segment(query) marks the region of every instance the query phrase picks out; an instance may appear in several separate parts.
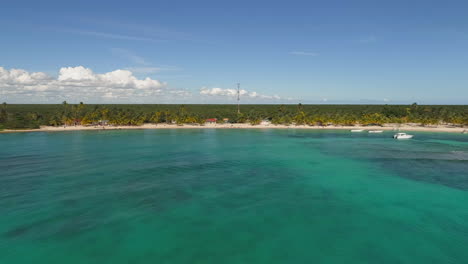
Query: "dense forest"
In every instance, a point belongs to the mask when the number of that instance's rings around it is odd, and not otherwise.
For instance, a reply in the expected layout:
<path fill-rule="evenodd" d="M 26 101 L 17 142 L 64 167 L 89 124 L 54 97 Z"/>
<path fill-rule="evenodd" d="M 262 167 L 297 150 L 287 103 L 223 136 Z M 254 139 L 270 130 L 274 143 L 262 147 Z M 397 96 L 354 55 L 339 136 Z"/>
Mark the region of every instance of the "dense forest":
<path fill-rule="evenodd" d="M 378 125 L 386 123 L 418 123 L 422 125 L 449 124 L 459 126 L 468 125 L 468 105 L 419 105 L 415 103 L 411 105 L 276 105 L 241 105 L 241 114 L 237 113 L 237 105 L 175 105 L 157 104 L 131 105 L 117 104 L 113 105 L 79 104 L 70 104 L 64 102 L 60 104 L 49 105 L 41 104 L 9 104 L 3 103 L 0 107 L 0 129 L 17 129 L 38 128 L 45 125 L 51 126 L 74 125 L 94 125 L 104 122 L 110 125 L 141 125 L 145 123 L 173 123 L 182 124 L 193 123 L 204 124 L 207 118 L 227 119 L 233 123 L 245 123 L 258 124 L 263 120 L 268 120 L 275 124 L 320 125 L 332 124 L 337 125 Z"/>

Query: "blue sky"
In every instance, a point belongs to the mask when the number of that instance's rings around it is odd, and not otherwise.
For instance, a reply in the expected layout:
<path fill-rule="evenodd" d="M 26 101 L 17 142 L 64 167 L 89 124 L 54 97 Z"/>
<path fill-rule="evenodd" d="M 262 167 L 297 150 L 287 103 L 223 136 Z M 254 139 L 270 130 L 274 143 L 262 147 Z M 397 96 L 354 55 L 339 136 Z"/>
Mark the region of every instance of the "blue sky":
<path fill-rule="evenodd" d="M 1 100 L 23 103 L 58 102 L 62 100 L 94 102 L 165 103 L 219 103 L 234 102 L 233 90 L 240 81 L 243 91 L 241 100 L 246 103 L 389 103 L 466 104 L 468 100 L 468 1 L 221 1 L 10 1 L 2 4 L 0 12 L 0 68 Z"/>

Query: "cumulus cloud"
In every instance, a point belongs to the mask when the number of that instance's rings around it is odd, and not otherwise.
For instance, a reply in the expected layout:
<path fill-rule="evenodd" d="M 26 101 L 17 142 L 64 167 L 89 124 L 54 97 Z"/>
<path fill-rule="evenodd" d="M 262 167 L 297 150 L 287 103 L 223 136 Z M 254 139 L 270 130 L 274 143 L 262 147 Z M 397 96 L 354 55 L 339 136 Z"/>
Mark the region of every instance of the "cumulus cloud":
<path fill-rule="evenodd" d="M 237 89 L 230 89 L 201 87 L 195 94 L 185 89 L 168 87 L 167 83 L 151 78 L 138 78 L 129 69 L 119 69 L 104 73 L 96 73 L 92 69 L 81 66 L 61 68 L 55 76 L 40 72 L 30 72 L 20 69 L 7 69 L 0 66 L 0 102 L 6 101 L 10 103 L 58 103 L 65 100 L 72 103 L 82 101 L 86 103 L 193 103 L 197 102 L 224 103 L 235 100 L 237 96 Z M 282 98 L 277 95 L 268 95 L 242 89 L 240 93 L 242 102 L 257 102 L 268 101 L 277 103 L 291 99 Z"/>
<path fill-rule="evenodd" d="M 65 67 L 60 69 L 58 76 L 55 78 L 42 72 L 30 72 L 19 69 L 6 69 L 0 66 L 0 87 L 4 95 L 9 95 L 14 97 L 27 96 L 33 96 L 37 99 L 46 98 L 50 100 L 71 98 L 73 99 L 80 98 L 80 100 L 90 100 L 98 102 L 102 99 L 119 99 L 143 97 L 172 94 L 174 91 L 167 88 L 167 84 L 163 82 L 149 78 L 141 79 L 136 78 L 131 71 L 121 69 L 101 74 L 94 73 L 91 69 L 80 66 L 75 67 Z"/>
<path fill-rule="evenodd" d="M 26 85 L 44 82 L 50 80 L 52 79 L 44 73 L 40 72 L 36 72 L 30 73 L 24 70 L 19 69 L 15 69 L 7 70 L 0 66 L 0 83 L 1 83 L 7 86 L 18 84 L 22 85 Z"/>
<path fill-rule="evenodd" d="M 212 88 L 203 87 L 200 90 L 200 95 L 210 96 L 227 97 L 236 97 L 237 95 L 237 90 L 235 89 Z M 252 91 L 250 92 L 246 90 L 242 89 L 238 92 L 241 97 L 245 97 L 253 99 L 261 99 L 280 100 L 281 98 L 277 95 L 268 95 L 260 94 L 256 92 Z"/>

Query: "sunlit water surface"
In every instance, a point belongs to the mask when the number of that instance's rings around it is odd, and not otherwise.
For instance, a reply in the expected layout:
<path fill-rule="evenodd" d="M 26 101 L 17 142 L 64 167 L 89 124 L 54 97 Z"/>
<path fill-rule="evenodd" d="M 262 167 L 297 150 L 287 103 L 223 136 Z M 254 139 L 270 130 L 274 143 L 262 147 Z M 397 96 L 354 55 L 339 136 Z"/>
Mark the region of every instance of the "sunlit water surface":
<path fill-rule="evenodd" d="M 33 263 L 114 263 L 413 263 L 468 263 L 468 135 L 441 133 L 416 133 L 413 140 L 398 141 L 391 138 L 391 131 L 380 134 L 351 133 L 344 131 L 269 130 L 182 130 L 86 131 L 51 133 L 32 133 L 0 134 L 0 263 L 10 264 Z"/>

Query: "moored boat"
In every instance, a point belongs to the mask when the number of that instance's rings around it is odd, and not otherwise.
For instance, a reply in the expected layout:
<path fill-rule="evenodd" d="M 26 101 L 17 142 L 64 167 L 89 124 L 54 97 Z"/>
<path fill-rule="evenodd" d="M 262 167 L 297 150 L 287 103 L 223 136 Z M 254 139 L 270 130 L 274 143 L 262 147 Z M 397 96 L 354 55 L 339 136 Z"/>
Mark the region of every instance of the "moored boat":
<path fill-rule="evenodd" d="M 411 135 L 404 133 L 398 133 L 394 135 L 393 138 L 396 139 L 409 139 L 413 138 L 413 135 Z"/>
<path fill-rule="evenodd" d="M 371 130 L 369 131 L 367 132 L 369 133 L 383 133 L 383 130 Z"/>
<path fill-rule="evenodd" d="M 352 129 L 354 130 L 350 130 L 350 132 L 362 132 L 365 130 L 359 129 Z"/>

